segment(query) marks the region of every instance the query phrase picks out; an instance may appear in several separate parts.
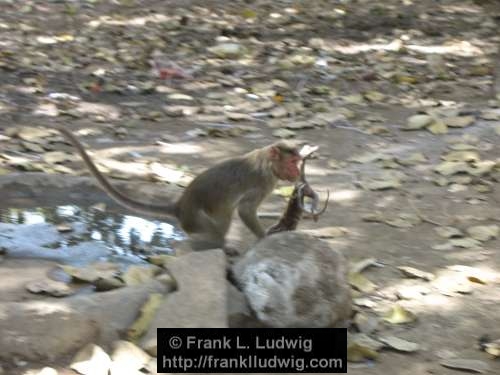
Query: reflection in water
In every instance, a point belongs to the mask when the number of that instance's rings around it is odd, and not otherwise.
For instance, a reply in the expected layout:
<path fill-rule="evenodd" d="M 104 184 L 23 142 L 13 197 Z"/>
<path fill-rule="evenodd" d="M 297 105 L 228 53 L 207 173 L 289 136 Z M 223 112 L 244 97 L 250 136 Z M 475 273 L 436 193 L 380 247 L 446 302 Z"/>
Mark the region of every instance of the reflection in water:
<path fill-rule="evenodd" d="M 134 216 L 105 212 L 93 208 L 88 209 L 71 205 L 48 208 L 17 209 L 13 208 L 7 209 L 0 209 L 0 222 L 15 224 L 29 224 L 48 223 L 56 225 L 71 223 L 73 230 L 65 235 L 65 246 L 71 246 L 86 241 L 92 240 L 105 242 L 115 254 L 124 255 L 138 255 L 172 251 L 171 242 L 184 239 L 181 231 L 170 224 L 156 221 L 152 221 Z"/>

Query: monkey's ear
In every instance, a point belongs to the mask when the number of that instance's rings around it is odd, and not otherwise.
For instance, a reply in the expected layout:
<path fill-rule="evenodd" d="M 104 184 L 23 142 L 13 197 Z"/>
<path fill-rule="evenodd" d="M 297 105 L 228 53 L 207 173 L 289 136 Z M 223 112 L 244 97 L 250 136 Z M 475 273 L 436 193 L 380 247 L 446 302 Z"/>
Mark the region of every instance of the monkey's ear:
<path fill-rule="evenodd" d="M 280 158 L 281 151 L 279 147 L 277 146 L 271 146 L 269 152 L 269 156 L 271 160 L 275 160 Z"/>

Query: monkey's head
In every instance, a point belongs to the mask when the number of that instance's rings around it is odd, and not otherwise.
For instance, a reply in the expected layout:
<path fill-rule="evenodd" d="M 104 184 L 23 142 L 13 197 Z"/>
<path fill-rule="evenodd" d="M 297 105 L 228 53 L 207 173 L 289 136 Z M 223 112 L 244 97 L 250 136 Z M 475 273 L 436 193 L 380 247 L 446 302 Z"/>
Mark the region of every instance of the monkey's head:
<path fill-rule="evenodd" d="M 272 165 L 273 172 L 278 179 L 294 182 L 300 178 L 300 163 L 302 159 L 300 154 L 298 145 L 292 142 L 280 141 L 270 146 L 270 158 Z"/>

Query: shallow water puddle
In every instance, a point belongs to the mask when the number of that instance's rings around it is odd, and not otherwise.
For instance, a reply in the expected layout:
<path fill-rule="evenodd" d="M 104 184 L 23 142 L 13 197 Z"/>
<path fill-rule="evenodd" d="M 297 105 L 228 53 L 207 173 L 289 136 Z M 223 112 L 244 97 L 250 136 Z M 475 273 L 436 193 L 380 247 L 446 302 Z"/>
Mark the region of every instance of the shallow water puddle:
<path fill-rule="evenodd" d="M 32 256 L 63 261 L 70 263 L 87 263 L 91 261 L 104 259 L 127 263 L 141 262 L 149 255 L 161 253 L 172 253 L 172 242 L 182 240 L 184 234 L 174 226 L 168 223 L 149 220 L 135 216 L 104 211 L 94 208 L 87 208 L 71 205 L 61 205 L 56 207 L 20 208 L 0 208 L 0 246 L 7 250 L 8 254 L 18 257 L 28 257 Z"/>

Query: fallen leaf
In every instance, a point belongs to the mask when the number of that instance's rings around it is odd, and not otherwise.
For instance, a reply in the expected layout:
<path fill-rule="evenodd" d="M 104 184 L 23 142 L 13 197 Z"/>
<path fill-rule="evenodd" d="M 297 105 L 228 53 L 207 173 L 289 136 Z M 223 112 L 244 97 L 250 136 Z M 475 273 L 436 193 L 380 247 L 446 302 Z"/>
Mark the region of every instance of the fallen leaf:
<path fill-rule="evenodd" d="M 387 178 L 389 179 L 381 180 L 371 180 L 363 183 L 363 187 L 366 189 L 371 190 L 381 190 L 396 189 L 401 187 L 402 186 L 401 181 L 395 178 Z"/>
<path fill-rule="evenodd" d="M 349 275 L 349 282 L 352 287 L 364 293 L 370 293 L 374 291 L 377 287 L 377 285 L 372 282 L 363 275 L 360 273 L 356 273 L 350 272 Z"/>
<path fill-rule="evenodd" d="M 125 286 L 125 283 L 121 280 L 116 277 L 111 277 L 107 278 L 100 278 L 98 279 L 93 283 L 96 289 L 95 290 L 99 292 L 109 291 L 112 290 L 120 288 Z"/>
<path fill-rule="evenodd" d="M 56 230 L 61 233 L 66 233 L 71 232 L 73 231 L 73 227 L 69 224 L 60 224 L 56 226 Z"/>
<path fill-rule="evenodd" d="M 451 150 L 460 151 L 467 151 L 476 150 L 477 148 L 477 146 L 465 143 L 456 143 L 448 146 Z"/>
<path fill-rule="evenodd" d="M 348 335 L 348 342 L 356 343 L 366 348 L 368 348 L 372 350 L 377 352 L 383 348 L 384 344 L 372 338 L 366 334 L 362 333 L 357 333 L 353 334 Z"/>
<path fill-rule="evenodd" d="M 295 122 L 287 123 L 285 127 L 288 129 L 296 130 L 307 129 L 311 129 L 315 127 L 316 126 L 313 122 L 309 121 L 297 121 Z"/>
<path fill-rule="evenodd" d="M 443 275 L 434 280 L 432 284 L 441 294 L 448 296 L 453 296 L 457 294 L 468 294 L 472 293 L 472 287 L 470 283 L 467 278 L 462 275 L 456 275 L 458 276 L 450 275 Z"/>
<path fill-rule="evenodd" d="M 346 103 L 353 104 L 362 104 L 364 101 L 364 99 L 362 95 L 358 94 L 356 94 L 352 95 L 344 96 L 343 99 Z"/>
<path fill-rule="evenodd" d="M 481 111 L 480 117 L 484 120 L 491 121 L 500 121 L 500 109 L 493 109 L 489 110 L 485 110 Z"/>
<path fill-rule="evenodd" d="M 152 162 L 149 166 L 155 178 L 161 181 L 164 181 L 175 184 L 182 180 L 184 175 L 184 171 L 168 167 L 156 162 Z"/>
<path fill-rule="evenodd" d="M 59 281 L 55 281 L 50 279 L 42 279 L 30 282 L 26 285 L 26 289 L 31 293 L 36 294 L 46 294 L 55 297 L 65 297 L 74 294 L 76 291 L 65 283 Z"/>
<path fill-rule="evenodd" d="M 492 341 L 482 344 L 483 350 L 489 354 L 496 358 L 500 357 L 500 340 L 494 340 L 496 341 Z"/>
<path fill-rule="evenodd" d="M 277 118 L 282 118 L 287 116 L 288 115 L 288 111 L 282 106 L 280 106 L 275 108 L 269 113 L 270 117 Z"/>
<path fill-rule="evenodd" d="M 379 318 L 375 316 L 369 315 L 366 314 L 362 312 L 358 312 L 355 316 L 353 320 L 353 322 L 358 330 L 363 333 L 366 334 L 370 334 L 377 330 L 377 329 L 379 325 Z"/>
<path fill-rule="evenodd" d="M 315 237 L 320 238 L 326 239 L 331 238 L 336 238 L 341 237 L 347 234 L 348 232 L 346 228 L 331 226 L 332 227 L 327 227 L 316 229 L 304 230 L 308 233 Z"/>
<path fill-rule="evenodd" d="M 480 161 L 480 157 L 478 153 L 474 151 L 453 151 L 443 156 L 444 161 L 455 162 L 476 162 Z"/>
<path fill-rule="evenodd" d="M 432 124 L 427 126 L 427 129 L 433 134 L 437 135 L 444 134 L 448 133 L 448 128 L 446 124 L 441 120 L 436 120 L 432 122 Z"/>
<path fill-rule="evenodd" d="M 396 158 L 397 163 L 404 166 L 409 166 L 416 165 L 427 162 L 427 159 L 424 154 L 420 153 L 414 153 L 402 158 Z"/>
<path fill-rule="evenodd" d="M 148 256 L 147 261 L 152 264 L 159 267 L 164 267 L 165 264 L 176 258 L 174 255 L 162 254 L 154 254 L 156 255 L 152 255 Z"/>
<path fill-rule="evenodd" d="M 418 278 L 423 279 L 428 281 L 432 281 L 435 277 L 434 274 L 427 272 L 411 267 L 403 266 L 398 267 L 398 268 L 404 275 L 409 277 L 412 278 Z"/>
<path fill-rule="evenodd" d="M 282 197 L 287 198 L 291 197 L 295 187 L 292 185 L 288 186 L 284 186 L 274 190 L 273 193 Z"/>
<path fill-rule="evenodd" d="M 398 351 L 405 352 L 414 352 L 418 350 L 419 350 L 420 346 L 416 343 L 410 342 L 399 338 L 394 336 L 387 336 L 385 337 L 379 337 L 378 340 L 385 344 L 390 348 Z"/>
<path fill-rule="evenodd" d="M 367 258 L 351 264 L 349 268 L 351 273 L 352 273 L 356 274 L 361 272 L 367 268 L 373 265 L 379 265 L 379 264 L 375 258 Z"/>
<path fill-rule="evenodd" d="M 108 278 L 113 277 L 118 274 L 119 267 L 117 264 L 105 262 L 98 262 L 100 263 L 95 263 L 82 268 L 66 265 L 59 266 L 64 272 L 73 278 L 76 282 L 82 282 L 93 283 L 100 278 Z"/>
<path fill-rule="evenodd" d="M 293 131 L 288 129 L 281 128 L 274 131 L 273 131 L 272 135 L 275 137 L 285 139 L 292 138 L 296 136 L 296 132 Z"/>
<path fill-rule="evenodd" d="M 384 100 L 386 96 L 382 93 L 377 91 L 366 91 L 363 96 L 368 100 L 372 102 L 380 102 Z"/>
<path fill-rule="evenodd" d="M 418 300 L 422 298 L 424 296 L 429 294 L 431 290 L 427 287 L 423 285 L 412 285 L 410 286 L 402 286 L 397 289 L 396 294 L 399 299 L 408 300 Z"/>
<path fill-rule="evenodd" d="M 464 237 L 466 238 L 452 239 L 451 238 L 450 242 L 454 247 L 467 248 L 476 248 L 481 246 L 481 242 L 475 239 L 468 237 Z"/>
<path fill-rule="evenodd" d="M 389 225 L 394 227 L 401 228 L 411 228 L 418 224 L 422 222 L 422 221 L 418 215 L 411 213 L 401 213 L 398 217 L 390 219 L 385 220 L 384 222 Z"/>
<path fill-rule="evenodd" d="M 498 237 L 500 230 L 498 225 L 488 225 L 484 226 L 475 226 L 467 228 L 466 231 L 469 235 L 471 237 L 474 239 L 482 242 L 490 240 Z"/>
<path fill-rule="evenodd" d="M 405 324 L 413 322 L 417 319 L 416 315 L 411 312 L 400 305 L 396 304 L 383 316 L 383 320 L 389 323 L 394 324 Z"/>
<path fill-rule="evenodd" d="M 374 213 L 365 214 L 362 216 L 362 220 L 366 222 L 370 222 L 381 223 L 385 221 L 386 219 L 382 213 L 378 212 Z"/>
<path fill-rule="evenodd" d="M 47 152 L 43 155 L 43 159 L 46 163 L 53 164 L 58 164 L 74 160 L 74 156 L 68 153 L 59 151 L 53 151 L 51 152 Z"/>
<path fill-rule="evenodd" d="M 377 352 L 367 347 L 361 345 L 357 343 L 348 343 L 347 350 L 347 360 L 351 362 L 362 362 L 368 359 L 375 359 L 379 356 Z"/>
<path fill-rule="evenodd" d="M 364 164 L 377 161 L 382 160 L 392 159 L 394 157 L 381 153 L 377 153 L 369 152 L 361 155 L 354 156 L 350 158 L 349 157 L 349 161 L 357 163 Z"/>
<path fill-rule="evenodd" d="M 459 238 L 464 237 L 464 233 L 459 229 L 454 227 L 446 226 L 444 227 L 435 227 L 434 229 L 437 233 L 440 236 L 446 238 Z"/>
<path fill-rule="evenodd" d="M 484 285 L 489 282 L 493 282 L 496 280 L 496 276 L 494 273 L 490 272 L 474 267 L 459 265 L 453 265 L 446 268 L 454 271 L 462 273 L 470 282 L 476 283 Z"/>
<path fill-rule="evenodd" d="M 229 59 L 236 59 L 242 57 L 246 53 L 246 49 L 242 45 L 235 43 L 221 43 L 221 44 L 208 48 L 207 50 L 215 55 L 220 58 Z"/>
<path fill-rule="evenodd" d="M 149 297 L 145 304 L 141 307 L 138 319 L 128 328 L 127 333 L 127 337 L 130 341 L 135 342 L 147 331 L 155 315 L 163 300 L 163 295 L 159 293 L 152 293 Z"/>
<path fill-rule="evenodd" d="M 475 118 L 472 116 L 454 116 L 452 117 L 447 117 L 443 119 L 443 121 L 448 127 L 459 128 L 463 128 L 473 124 L 475 122 Z"/>
<path fill-rule="evenodd" d="M 412 116 L 407 119 L 407 123 L 405 128 L 402 129 L 406 130 L 417 130 L 422 129 L 430 125 L 431 125 L 434 120 L 432 116 L 426 115 L 416 115 Z"/>
<path fill-rule="evenodd" d="M 121 277 L 125 283 L 129 286 L 134 286 L 142 284 L 151 280 L 161 271 L 155 266 L 132 265 L 125 271 Z"/>
<path fill-rule="evenodd" d="M 112 363 L 112 361 L 108 354 L 100 347 L 94 344 L 90 343 L 77 352 L 70 364 L 70 368 L 76 372 L 80 374 L 99 374 L 99 375 L 107 373 Z"/>
<path fill-rule="evenodd" d="M 454 358 L 441 361 L 440 364 L 445 367 L 453 369 L 462 370 L 468 371 L 476 373 L 482 373 L 486 372 L 490 370 L 490 366 L 486 363 L 482 361 L 478 360 L 471 359 L 457 358 Z"/>
<path fill-rule="evenodd" d="M 435 171 L 442 175 L 446 176 L 450 176 L 459 173 L 465 173 L 469 171 L 470 169 L 469 165 L 465 162 L 452 162 L 446 161 L 441 163 L 434 168 Z"/>
<path fill-rule="evenodd" d="M 496 162 L 491 160 L 482 160 L 484 161 L 479 161 L 472 164 L 471 165 L 467 172 L 472 175 L 475 176 L 481 176 L 486 175 L 493 171 L 493 170 L 496 166 Z"/>

